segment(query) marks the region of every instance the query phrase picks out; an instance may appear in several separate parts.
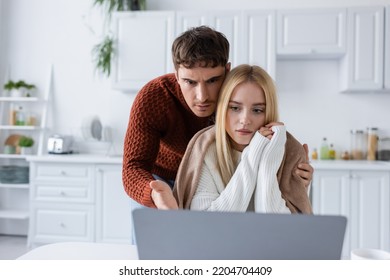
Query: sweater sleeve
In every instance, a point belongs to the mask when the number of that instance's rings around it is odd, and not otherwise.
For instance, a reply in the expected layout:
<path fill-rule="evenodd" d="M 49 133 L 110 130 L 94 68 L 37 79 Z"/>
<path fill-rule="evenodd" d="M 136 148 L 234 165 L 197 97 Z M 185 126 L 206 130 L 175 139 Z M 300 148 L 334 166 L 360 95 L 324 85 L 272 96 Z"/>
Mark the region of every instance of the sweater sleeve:
<path fill-rule="evenodd" d="M 161 135 L 161 128 L 164 121 L 164 117 L 163 113 L 166 109 L 162 98 L 155 98 L 155 93 L 158 89 L 156 83 L 149 83 L 138 93 L 133 103 L 124 142 L 124 150 L 122 175 L 123 183 L 126 193 L 140 204 L 150 207 L 155 207 L 151 197 L 151 189 L 148 184 L 153 180 L 152 174 L 152 170 L 158 154 Z"/>
<path fill-rule="evenodd" d="M 192 200 L 190 210 L 197 210 L 220 211 L 229 211 L 246 212 L 255 187 L 256 181 L 256 177 L 262 152 L 269 140 L 256 132 L 249 145 L 243 151 L 241 161 L 225 189 L 221 177 L 217 168 L 209 168 L 213 165 L 216 166 L 216 157 L 214 152 L 214 158 L 207 157 L 205 158 L 198 187 Z M 209 164 L 207 161 L 210 160 Z"/>
<path fill-rule="evenodd" d="M 277 178 L 277 173 L 282 161 L 285 150 L 286 134 L 285 126 L 274 126 L 272 129 L 274 134 L 270 142 L 264 150 L 260 161 L 259 170 L 257 177 L 257 185 L 255 193 L 255 211 L 263 213 L 269 212 L 272 213 L 290 213 L 289 209 L 286 205 L 286 201 L 282 197 Z"/>

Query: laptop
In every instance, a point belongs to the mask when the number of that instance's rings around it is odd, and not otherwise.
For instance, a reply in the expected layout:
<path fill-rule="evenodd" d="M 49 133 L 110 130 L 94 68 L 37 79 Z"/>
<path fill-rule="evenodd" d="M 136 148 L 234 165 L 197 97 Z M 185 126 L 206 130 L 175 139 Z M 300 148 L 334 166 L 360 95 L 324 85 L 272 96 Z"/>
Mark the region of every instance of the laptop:
<path fill-rule="evenodd" d="M 232 212 L 215 212 L 176 210 L 136 209 L 133 214 L 136 241 L 139 259 L 146 260 L 256 260 L 264 259 L 269 260 L 331 260 L 340 259 L 342 250 L 347 219 L 342 216 L 332 216 L 292 214 L 262 214 L 251 212 L 242 213 Z"/>

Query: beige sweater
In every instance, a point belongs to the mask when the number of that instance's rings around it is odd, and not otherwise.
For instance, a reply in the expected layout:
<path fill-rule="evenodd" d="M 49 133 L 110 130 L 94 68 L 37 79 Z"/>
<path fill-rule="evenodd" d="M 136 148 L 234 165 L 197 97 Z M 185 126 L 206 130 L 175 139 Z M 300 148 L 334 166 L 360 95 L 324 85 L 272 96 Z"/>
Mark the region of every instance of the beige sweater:
<path fill-rule="evenodd" d="M 205 167 L 206 154 L 212 150 L 215 145 L 215 128 L 213 126 L 203 130 L 196 134 L 189 144 L 180 166 L 178 172 L 174 189 L 174 194 L 178 202 L 180 208 L 189 209 L 189 208 L 202 210 L 229 211 L 246 211 L 249 202 L 248 198 L 254 196 L 255 202 L 255 210 L 259 212 L 285 212 L 286 205 L 291 213 L 312 213 L 310 202 L 307 194 L 307 190 L 302 179 L 294 173 L 298 163 L 305 162 L 306 158 L 305 151 L 300 143 L 288 133 L 285 145 L 285 150 L 281 149 L 277 149 L 276 154 L 282 152 L 279 162 L 275 161 L 277 168 L 270 168 L 269 161 L 259 159 L 268 153 L 267 150 L 269 140 L 259 135 L 254 140 L 258 141 L 258 145 L 252 145 L 252 151 L 247 150 L 251 156 L 255 153 L 259 157 L 254 156 L 253 164 L 243 167 L 237 166 L 243 170 L 235 173 L 242 173 L 240 180 L 244 180 L 234 186 L 226 186 L 225 193 L 220 199 L 219 194 L 215 193 L 209 197 L 202 195 L 201 189 L 193 200 L 198 188 L 204 186 L 202 181 L 204 177 Z M 259 184 L 257 176 L 253 176 L 253 172 L 263 170 L 276 170 L 280 166 L 277 175 L 277 180 L 280 190 L 275 192 L 275 186 L 271 176 L 261 176 L 260 180 L 267 180 L 271 177 L 271 181 L 263 182 L 263 186 L 271 186 L 263 188 L 258 188 L 254 191 L 256 184 Z M 199 193 L 200 191 L 200 199 L 207 199 L 199 204 Z M 239 188 L 246 188 L 244 193 L 239 191 Z M 270 190 L 274 193 L 264 193 L 264 190 Z M 240 163 L 249 164 L 246 160 Z M 215 178 L 215 170 L 210 172 L 212 173 Z M 243 176 L 245 173 L 252 176 Z M 220 187 L 218 193 L 222 194 Z M 272 155 L 271 162 L 275 159 Z M 282 199 L 277 199 L 280 194 Z M 275 149 L 271 153 L 275 155 Z M 274 146 L 278 146 L 275 141 Z M 259 165 L 254 164 L 258 162 Z"/>

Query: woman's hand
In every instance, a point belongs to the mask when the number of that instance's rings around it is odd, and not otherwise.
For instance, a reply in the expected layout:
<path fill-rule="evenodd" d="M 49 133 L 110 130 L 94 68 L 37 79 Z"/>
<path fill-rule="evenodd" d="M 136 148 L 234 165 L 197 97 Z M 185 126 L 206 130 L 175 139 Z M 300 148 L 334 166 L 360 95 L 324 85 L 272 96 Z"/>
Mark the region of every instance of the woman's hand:
<path fill-rule="evenodd" d="M 168 184 L 163 181 L 159 180 L 155 180 L 150 182 L 150 186 L 152 190 L 151 196 L 154 203 L 158 209 L 165 210 L 174 209 L 178 209 L 178 205 L 173 195 L 171 188 Z"/>
<path fill-rule="evenodd" d="M 271 140 L 274 133 L 272 130 L 272 127 L 275 126 L 280 126 L 285 124 L 281 122 L 271 122 L 273 123 L 266 124 L 266 125 L 262 127 L 258 130 L 261 135 Z"/>

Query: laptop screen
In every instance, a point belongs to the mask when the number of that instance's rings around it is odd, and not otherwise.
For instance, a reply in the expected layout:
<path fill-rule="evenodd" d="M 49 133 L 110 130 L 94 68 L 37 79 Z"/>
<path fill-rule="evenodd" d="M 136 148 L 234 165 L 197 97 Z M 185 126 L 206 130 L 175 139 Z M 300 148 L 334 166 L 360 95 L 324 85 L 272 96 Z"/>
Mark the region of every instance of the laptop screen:
<path fill-rule="evenodd" d="M 135 209 L 133 213 L 135 232 L 138 254 L 140 259 L 197 260 L 209 260 L 216 259 L 220 260 L 231 259 L 241 260 L 245 259 L 250 260 L 264 259 L 273 260 L 325 260 L 340 259 L 347 220 L 342 216 L 331 216 L 287 214 L 262 214 L 250 212 L 243 213 L 190 211 L 186 210 L 175 210 Z"/>

